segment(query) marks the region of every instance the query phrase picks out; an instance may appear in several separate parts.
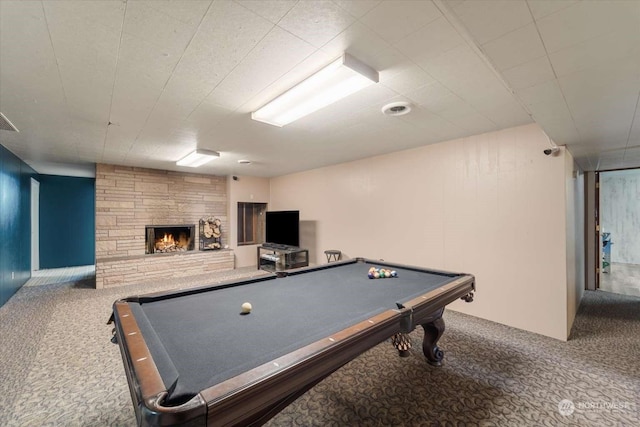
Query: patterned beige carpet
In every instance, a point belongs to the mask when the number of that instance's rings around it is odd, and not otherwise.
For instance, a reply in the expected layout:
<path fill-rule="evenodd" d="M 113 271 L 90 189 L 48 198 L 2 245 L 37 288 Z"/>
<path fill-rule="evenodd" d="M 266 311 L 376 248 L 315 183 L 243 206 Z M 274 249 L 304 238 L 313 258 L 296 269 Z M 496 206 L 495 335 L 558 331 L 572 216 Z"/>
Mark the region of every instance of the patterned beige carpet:
<path fill-rule="evenodd" d="M 399 358 L 389 343 L 382 343 L 356 359 L 311 390 L 270 421 L 269 426 L 429 426 L 433 425 L 524 426 L 640 426 L 640 298 L 599 292 L 586 292 L 569 342 L 562 342 L 450 311 L 444 312 L 447 329 L 439 344 L 445 351 L 445 365 L 439 369 L 428 365 L 420 352 L 420 332 L 412 332 L 415 350 L 409 358 Z M 175 287 L 175 282 L 104 290 L 91 290 L 91 279 L 81 275 L 66 282 L 50 278 L 22 288 L 0 311 L 0 426 L 134 426 L 135 420 L 118 347 L 110 343 L 111 328 L 105 324 L 111 312 L 111 305 L 117 298 Z M 209 283 L 256 274 L 254 270 L 243 269 L 205 278 Z M 204 278 L 195 278 L 180 287 L 202 284 Z"/>

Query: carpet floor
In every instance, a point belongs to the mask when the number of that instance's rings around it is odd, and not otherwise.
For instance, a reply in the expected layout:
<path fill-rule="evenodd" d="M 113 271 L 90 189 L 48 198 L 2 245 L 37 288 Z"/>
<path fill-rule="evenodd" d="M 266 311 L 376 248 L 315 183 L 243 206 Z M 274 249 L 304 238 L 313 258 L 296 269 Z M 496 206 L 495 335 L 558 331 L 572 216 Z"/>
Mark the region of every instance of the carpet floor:
<path fill-rule="evenodd" d="M 381 343 L 334 373 L 272 419 L 267 426 L 421 426 L 444 425 L 467 426 L 640 426 L 640 298 L 598 291 L 586 291 L 568 343 L 447 310 L 444 316 L 447 329 L 439 344 L 445 352 L 445 365 L 439 368 L 427 365 L 421 352 L 421 331 L 411 333 L 414 348 L 410 357 L 400 358 L 389 342 Z M 70 275 L 71 281 L 58 280 L 53 272 L 47 280 L 36 276 L 0 309 L 0 426 L 135 426 L 135 418 L 118 346 L 110 343 L 111 327 L 106 325 L 113 301 L 126 296 L 175 288 L 173 282 L 94 290 L 90 275 Z M 256 275 L 255 269 L 239 269 L 204 278 L 194 278 L 179 286 L 185 287 Z"/>

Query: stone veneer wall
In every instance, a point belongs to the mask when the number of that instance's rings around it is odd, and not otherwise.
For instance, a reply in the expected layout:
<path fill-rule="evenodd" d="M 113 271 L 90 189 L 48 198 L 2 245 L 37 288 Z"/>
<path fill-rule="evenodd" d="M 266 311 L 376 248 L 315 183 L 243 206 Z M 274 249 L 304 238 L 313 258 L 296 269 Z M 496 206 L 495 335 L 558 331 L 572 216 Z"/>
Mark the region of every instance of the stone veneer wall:
<path fill-rule="evenodd" d="M 96 168 L 96 287 L 100 288 L 132 284 L 160 278 L 189 276 L 234 268 L 234 256 L 232 250 L 199 251 L 196 240 L 196 250 L 177 254 L 161 254 L 145 255 L 145 225 L 196 224 L 196 234 L 199 233 L 198 224 L 201 217 L 215 216 L 222 221 L 222 245 L 228 244 L 228 231 L 226 177 L 157 170 L 132 167 L 98 164 Z"/>

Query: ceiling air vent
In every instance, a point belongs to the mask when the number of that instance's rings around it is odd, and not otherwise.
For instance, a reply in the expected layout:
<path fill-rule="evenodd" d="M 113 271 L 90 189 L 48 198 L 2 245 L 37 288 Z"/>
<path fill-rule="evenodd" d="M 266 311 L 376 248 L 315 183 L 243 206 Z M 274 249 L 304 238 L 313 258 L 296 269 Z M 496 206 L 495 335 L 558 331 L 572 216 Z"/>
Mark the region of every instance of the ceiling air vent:
<path fill-rule="evenodd" d="M 0 113 L 0 130 L 19 132 L 19 131 L 11 122 L 1 111 Z"/>
<path fill-rule="evenodd" d="M 396 102 L 385 105 L 382 109 L 382 113 L 386 115 L 395 116 L 399 116 L 407 114 L 411 111 L 411 104 L 407 102 Z"/>

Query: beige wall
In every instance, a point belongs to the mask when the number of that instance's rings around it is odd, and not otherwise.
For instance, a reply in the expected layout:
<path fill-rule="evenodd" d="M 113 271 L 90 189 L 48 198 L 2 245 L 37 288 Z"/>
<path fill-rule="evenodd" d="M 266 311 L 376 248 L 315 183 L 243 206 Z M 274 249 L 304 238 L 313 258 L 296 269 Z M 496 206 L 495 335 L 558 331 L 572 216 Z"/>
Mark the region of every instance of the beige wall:
<path fill-rule="evenodd" d="M 582 297 L 584 293 L 585 281 L 584 236 L 584 178 L 570 153 L 566 151 L 565 155 L 566 213 L 567 276 L 566 280 L 567 292 L 567 336 L 569 334 Z"/>
<path fill-rule="evenodd" d="M 228 244 L 234 251 L 236 268 L 251 266 L 256 266 L 256 259 L 257 245 L 237 246 L 237 206 L 238 202 L 268 203 L 270 198 L 269 179 L 265 178 L 242 176 L 237 176 L 234 180 L 232 176 L 227 178 L 227 191 L 229 202 L 228 207 L 228 216 L 230 220 L 230 224 L 234 224 L 229 230 L 229 239 Z"/>
<path fill-rule="evenodd" d="M 567 338 L 567 277 L 565 171 L 565 150 L 558 156 L 546 156 L 542 153 L 549 141 L 536 124 L 524 126 L 280 177 L 271 179 L 270 209 L 300 209 L 302 221 L 315 224 L 313 247 L 309 246 L 312 259 L 323 260 L 322 251 L 330 248 L 341 249 L 346 256 L 358 256 L 476 274 L 478 291 L 474 303 L 454 302 L 451 308 L 480 317 L 563 340 Z"/>

